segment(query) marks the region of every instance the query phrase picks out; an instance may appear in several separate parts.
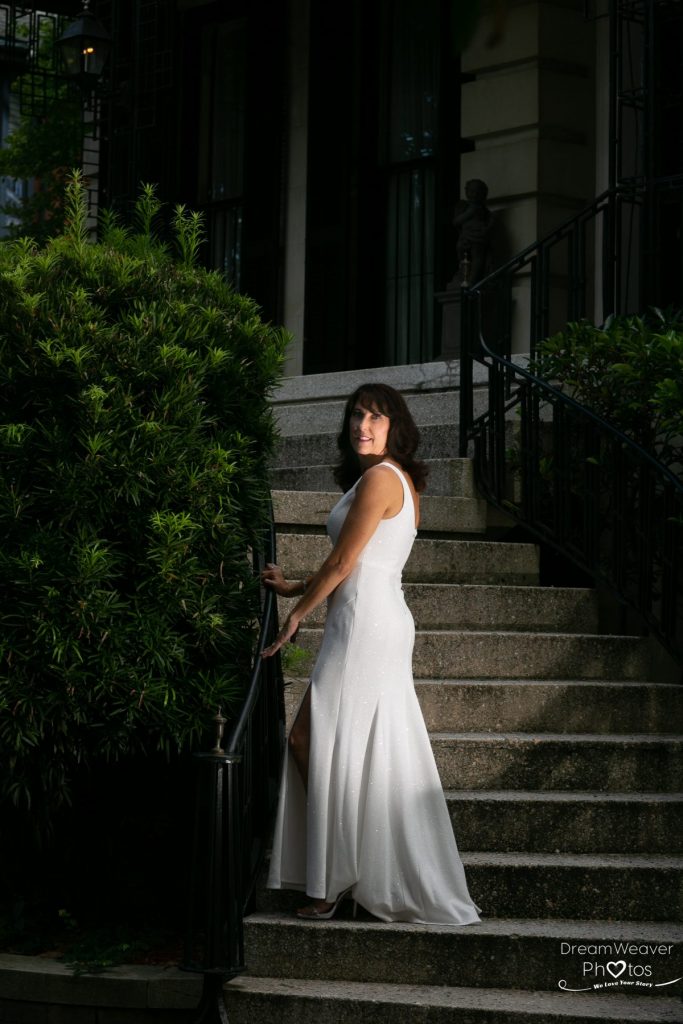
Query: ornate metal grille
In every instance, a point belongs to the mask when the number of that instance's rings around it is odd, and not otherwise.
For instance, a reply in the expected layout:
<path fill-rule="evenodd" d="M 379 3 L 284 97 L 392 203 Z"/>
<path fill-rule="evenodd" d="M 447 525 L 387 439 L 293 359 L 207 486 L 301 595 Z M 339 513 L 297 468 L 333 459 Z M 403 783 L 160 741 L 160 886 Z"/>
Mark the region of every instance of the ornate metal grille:
<path fill-rule="evenodd" d="M 69 19 L 61 14 L 38 11 L 24 4 L 0 4 L 0 66 L 4 72 L 4 77 L 17 78 L 16 92 L 21 113 L 35 117 L 45 116 L 53 99 L 60 73 L 60 59 L 56 43 Z"/>

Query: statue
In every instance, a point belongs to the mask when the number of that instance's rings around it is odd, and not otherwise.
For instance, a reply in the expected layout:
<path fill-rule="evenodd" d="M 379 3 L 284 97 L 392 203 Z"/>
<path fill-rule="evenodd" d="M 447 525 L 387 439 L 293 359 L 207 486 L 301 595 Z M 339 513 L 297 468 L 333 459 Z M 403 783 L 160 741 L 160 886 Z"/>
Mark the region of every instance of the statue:
<path fill-rule="evenodd" d="M 465 184 L 465 200 L 461 200 L 456 207 L 452 223 L 458 233 L 456 247 L 456 253 L 458 260 L 458 269 L 446 288 L 451 289 L 470 287 L 486 276 L 491 235 L 493 224 L 493 215 L 486 205 L 488 186 L 480 179 L 472 179 Z"/>

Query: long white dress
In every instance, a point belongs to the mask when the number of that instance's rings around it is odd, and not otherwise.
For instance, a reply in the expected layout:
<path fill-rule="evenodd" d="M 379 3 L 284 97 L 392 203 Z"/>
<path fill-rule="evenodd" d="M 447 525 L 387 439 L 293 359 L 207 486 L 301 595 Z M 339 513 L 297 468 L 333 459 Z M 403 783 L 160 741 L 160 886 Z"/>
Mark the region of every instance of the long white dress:
<path fill-rule="evenodd" d="M 476 907 L 470 898 L 430 742 L 415 692 L 412 671 L 415 624 L 402 594 L 401 573 L 416 537 L 414 503 L 404 475 L 392 463 L 382 463 L 399 474 L 405 497 L 400 513 L 380 522 L 349 576 L 330 595 L 321 648 L 310 680 L 311 722 L 308 800 L 293 758 L 286 752 L 268 883 L 270 888 L 304 889 L 311 898 L 331 901 L 351 886 L 355 901 L 381 920 L 461 926 L 479 921 Z M 354 485 L 330 512 L 326 530 L 334 544 L 356 493 Z"/>

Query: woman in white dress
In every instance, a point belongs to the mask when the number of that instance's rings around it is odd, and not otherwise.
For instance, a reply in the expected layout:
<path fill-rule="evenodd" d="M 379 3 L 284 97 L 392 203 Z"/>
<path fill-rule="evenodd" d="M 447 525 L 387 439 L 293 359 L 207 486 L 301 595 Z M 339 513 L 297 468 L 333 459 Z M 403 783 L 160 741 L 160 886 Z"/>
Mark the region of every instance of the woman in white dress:
<path fill-rule="evenodd" d="M 365 384 L 348 399 L 338 443 L 343 456 L 335 474 L 345 493 L 329 515 L 327 528 L 334 548 L 316 574 L 302 582 L 287 582 L 278 566 L 268 566 L 262 579 L 280 595 L 301 597 L 263 657 L 271 656 L 286 642 L 293 639 L 304 618 L 326 598 L 328 609 L 321 647 L 308 687 L 288 738 L 268 886 L 305 890 L 313 902 L 296 912 L 307 919 L 329 919 L 346 894 L 381 920 L 460 925 L 478 922 L 477 908 L 470 897 L 425 724 L 416 697 L 412 673 L 414 622 L 402 596 L 401 573 L 415 539 L 419 516 L 419 492 L 425 487 L 426 467 L 414 458 L 420 436 L 402 396 L 385 384 Z"/>

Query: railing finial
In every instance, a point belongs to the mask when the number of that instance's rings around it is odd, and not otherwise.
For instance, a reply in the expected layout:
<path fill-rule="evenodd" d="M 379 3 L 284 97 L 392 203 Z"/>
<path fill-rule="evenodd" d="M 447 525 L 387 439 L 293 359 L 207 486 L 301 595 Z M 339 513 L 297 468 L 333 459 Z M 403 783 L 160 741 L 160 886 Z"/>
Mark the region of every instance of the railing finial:
<path fill-rule="evenodd" d="M 216 724 L 216 742 L 214 747 L 212 748 L 211 753 L 215 755 L 220 755 L 224 753 L 221 743 L 222 743 L 225 725 L 227 720 L 222 714 L 221 706 L 219 706 L 213 720 Z"/>

